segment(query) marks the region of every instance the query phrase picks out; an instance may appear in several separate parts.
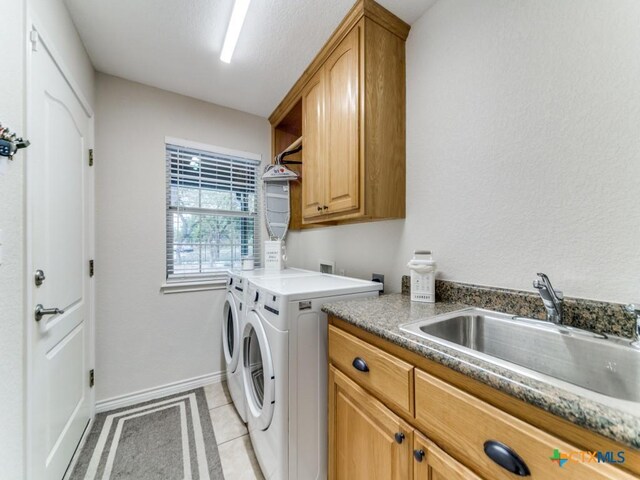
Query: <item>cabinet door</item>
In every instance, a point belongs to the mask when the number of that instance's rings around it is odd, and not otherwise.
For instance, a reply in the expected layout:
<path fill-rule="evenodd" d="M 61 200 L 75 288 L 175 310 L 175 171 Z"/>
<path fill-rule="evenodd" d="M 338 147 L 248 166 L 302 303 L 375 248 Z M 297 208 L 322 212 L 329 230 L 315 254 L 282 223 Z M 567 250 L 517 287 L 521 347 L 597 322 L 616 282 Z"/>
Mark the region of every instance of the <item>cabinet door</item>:
<path fill-rule="evenodd" d="M 320 70 L 309 82 L 302 95 L 303 137 L 303 166 L 302 189 L 302 213 L 304 219 L 312 218 L 326 213 L 325 204 L 325 165 L 326 159 L 325 118 L 324 103 L 325 105 L 324 79 L 323 70 Z"/>
<path fill-rule="evenodd" d="M 360 45 L 361 26 L 355 26 L 326 61 L 324 68 L 326 81 L 326 126 L 327 130 L 326 187 L 326 199 L 327 213 L 343 212 L 358 209 L 360 202 L 360 69 L 361 62 Z"/>
<path fill-rule="evenodd" d="M 414 434 L 414 480 L 482 480 L 467 468 L 445 453 L 432 442 L 420 434 L 416 432 Z"/>
<path fill-rule="evenodd" d="M 410 426 L 334 367 L 330 365 L 329 382 L 329 478 L 333 480 L 405 480 L 411 478 L 412 464 L 413 431 Z"/>

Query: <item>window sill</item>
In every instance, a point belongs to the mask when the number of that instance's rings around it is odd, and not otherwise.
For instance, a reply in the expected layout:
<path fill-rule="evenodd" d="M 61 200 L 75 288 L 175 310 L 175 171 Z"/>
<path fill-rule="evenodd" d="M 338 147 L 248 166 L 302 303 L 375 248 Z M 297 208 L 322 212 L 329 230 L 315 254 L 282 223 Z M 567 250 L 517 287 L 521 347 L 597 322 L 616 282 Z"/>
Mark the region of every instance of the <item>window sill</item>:
<path fill-rule="evenodd" d="M 218 279 L 197 281 L 185 282 L 167 282 L 161 285 L 160 290 L 161 293 L 166 294 L 183 293 L 214 290 L 224 290 L 226 287 L 226 281 L 223 277 Z"/>

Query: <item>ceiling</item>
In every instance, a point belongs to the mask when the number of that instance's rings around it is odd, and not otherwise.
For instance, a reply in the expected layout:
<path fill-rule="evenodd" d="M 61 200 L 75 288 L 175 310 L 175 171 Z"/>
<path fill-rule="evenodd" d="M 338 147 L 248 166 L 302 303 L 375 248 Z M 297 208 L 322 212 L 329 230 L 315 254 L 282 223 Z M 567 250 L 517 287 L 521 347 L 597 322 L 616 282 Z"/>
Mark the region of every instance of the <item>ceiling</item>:
<path fill-rule="evenodd" d="M 252 0 L 231 64 L 226 64 L 218 60 L 234 0 L 64 0 L 94 66 L 98 71 L 265 117 L 273 111 L 352 6 L 355 0 Z M 436 0 L 377 0 L 409 24 L 416 21 Z"/>

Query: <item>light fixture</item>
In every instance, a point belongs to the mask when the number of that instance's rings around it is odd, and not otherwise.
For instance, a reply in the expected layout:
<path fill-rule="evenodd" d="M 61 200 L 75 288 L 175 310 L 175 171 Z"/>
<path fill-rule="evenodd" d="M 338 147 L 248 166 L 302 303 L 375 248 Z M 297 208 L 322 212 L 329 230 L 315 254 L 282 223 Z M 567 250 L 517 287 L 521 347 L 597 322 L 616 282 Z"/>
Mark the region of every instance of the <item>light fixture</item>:
<path fill-rule="evenodd" d="M 220 56 L 220 60 L 226 63 L 230 63 L 234 51 L 247 13 L 250 2 L 250 0 L 235 0 L 235 2 L 232 13 L 227 30 L 222 50 Z"/>

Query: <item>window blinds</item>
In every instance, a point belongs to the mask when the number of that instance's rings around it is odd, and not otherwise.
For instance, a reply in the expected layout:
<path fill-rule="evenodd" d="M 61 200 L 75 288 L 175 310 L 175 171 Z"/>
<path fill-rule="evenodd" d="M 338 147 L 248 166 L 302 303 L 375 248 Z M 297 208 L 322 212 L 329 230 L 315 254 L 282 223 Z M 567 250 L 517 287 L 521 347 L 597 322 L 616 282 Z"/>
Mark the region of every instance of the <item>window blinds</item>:
<path fill-rule="evenodd" d="M 260 227 L 258 207 L 259 199 L 259 161 L 175 145 L 166 144 L 167 193 L 166 200 L 167 210 L 167 280 L 181 281 L 214 278 L 229 268 L 240 268 L 242 256 L 254 257 L 256 265 L 260 265 Z"/>

